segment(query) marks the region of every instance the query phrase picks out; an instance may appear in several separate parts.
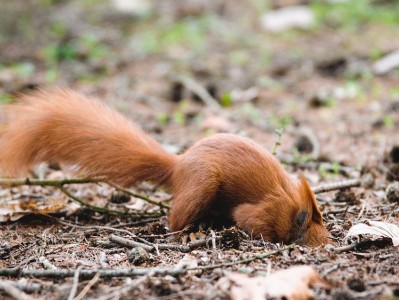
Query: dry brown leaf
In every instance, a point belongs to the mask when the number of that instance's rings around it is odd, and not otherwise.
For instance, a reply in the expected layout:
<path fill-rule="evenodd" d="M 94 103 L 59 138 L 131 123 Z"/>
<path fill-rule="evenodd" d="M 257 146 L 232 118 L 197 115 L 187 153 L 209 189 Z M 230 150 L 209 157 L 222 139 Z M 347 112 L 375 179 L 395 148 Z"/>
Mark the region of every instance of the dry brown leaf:
<path fill-rule="evenodd" d="M 39 214 L 48 214 L 58 212 L 66 207 L 65 203 L 66 202 L 59 198 L 49 198 L 45 201 L 37 200 L 29 198 L 30 199 L 20 199 L 0 202 L 0 222 L 15 221 L 27 214 L 32 214 L 30 213 Z"/>
<path fill-rule="evenodd" d="M 267 297 L 278 298 L 282 298 L 290 300 L 313 299 L 315 294 L 308 288 L 311 286 L 321 286 L 326 288 L 330 287 L 312 267 L 308 266 L 298 266 L 283 270 L 278 271 L 266 277 L 259 276 L 257 277 L 250 277 L 244 274 L 238 273 L 231 273 L 219 280 L 218 287 L 223 290 L 228 292 L 232 300 L 263 300 Z"/>
<path fill-rule="evenodd" d="M 357 224 L 351 227 L 347 233 L 346 238 L 353 236 L 364 234 L 374 235 L 380 237 L 386 237 L 391 239 L 394 246 L 399 246 L 399 228 L 397 225 L 390 223 L 377 221 L 367 220 L 366 222 Z"/>
<path fill-rule="evenodd" d="M 125 207 L 132 210 L 142 211 L 148 208 L 148 202 L 142 201 L 144 200 L 136 199 L 135 201 L 129 204 L 126 204 Z"/>

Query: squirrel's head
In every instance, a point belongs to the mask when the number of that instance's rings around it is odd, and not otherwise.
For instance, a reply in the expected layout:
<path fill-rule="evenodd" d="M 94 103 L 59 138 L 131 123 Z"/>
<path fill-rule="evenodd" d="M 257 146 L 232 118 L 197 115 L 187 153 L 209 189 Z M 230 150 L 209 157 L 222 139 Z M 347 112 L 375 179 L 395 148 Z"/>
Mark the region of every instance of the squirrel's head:
<path fill-rule="evenodd" d="M 240 205 L 234 210 L 233 214 L 238 226 L 254 236 L 273 242 L 282 242 L 287 244 L 294 243 L 310 246 L 316 246 L 329 243 L 329 233 L 323 224 L 322 216 L 316 202 L 314 195 L 305 179 L 302 175 L 299 184 L 293 189 L 289 190 L 277 185 L 273 193 L 269 193 L 260 201 L 256 203 L 247 203 Z"/>

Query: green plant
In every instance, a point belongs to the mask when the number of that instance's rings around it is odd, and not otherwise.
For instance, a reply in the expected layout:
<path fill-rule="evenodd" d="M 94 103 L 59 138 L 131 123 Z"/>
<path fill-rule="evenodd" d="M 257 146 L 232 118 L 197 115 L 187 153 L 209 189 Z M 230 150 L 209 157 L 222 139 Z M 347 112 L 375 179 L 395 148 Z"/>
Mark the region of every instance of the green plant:
<path fill-rule="evenodd" d="M 186 121 L 186 117 L 185 116 L 183 112 L 182 114 L 182 112 L 178 110 L 173 113 L 173 120 L 176 124 L 181 125 L 185 125 Z"/>
<path fill-rule="evenodd" d="M 172 116 L 172 119 L 176 124 L 181 125 L 185 125 L 187 120 L 186 121 L 186 116 L 185 112 L 189 104 L 190 103 L 186 100 L 183 100 L 179 102 L 179 106 L 178 107 L 174 112 Z"/>
<path fill-rule="evenodd" d="M 78 40 L 79 47 L 80 47 L 82 52 L 86 53 L 88 58 L 91 59 L 99 59 L 103 58 L 107 55 L 109 51 L 107 46 L 99 40 L 96 36 L 92 35 L 85 35 Z"/>
<path fill-rule="evenodd" d="M 162 125 L 164 125 L 168 123 L 170 119 L 168 115 L 167 114 L 163 112 L 163 113 L 158 114 L 157 119 L 159 124 L 160 123 Z"/>
<path fill-rule="evenodd" d="M 35 66 L 32 63 L 28 62 L 20 62 L 22 63 L 15 64 L 13 67 L 20 76 L 27 77 L 33 74 L 35 70 Z"/>
<path fill-rule="evenodd" d="M 104 58 L 108 53 L 108 47 L 103 43 L 94 35 L 85 35 L 81 37 L 76 39 L 72 39 L 66 42 L 52 44 L 45 47 L 43 53 L 47 64 L 52 65 L 56 64 L 61 61 L 65 61 L 81 59 L 83 53 L 83 57 L 89 60 L 93 60 L 100 59 Z"/>
<path fill-rule="evenodd" d="M 292 123 L 292 117 L 288 116 L 289 115 L 283 116 L 279 116 L 273 115 L 269 118 L 269 122 L 274 128 L 279 129 L 283 129 Z"/>
<path fill-rule="evenodd" d="M 45 79 L 46 83 L 53 83 L 57 80 L 58 76 L 58 72 L 56 68 L 49 68 L 45 73 Z"/>
<path fill-rule="evenodd" d="M 6 93 L 2 94 L 0 94 L 0 104 L 5 104 L 10 103 L 12 99 L 11 95 L 10 95 Z"/>
<path fill-rule="evenodd" d="M 245 65 L 251 62 L 251 56 L 250 56 L 248 51 L 244 50 L 235 50 L 229 54 L 229 58 L 230 62 L 234 65 Z"/>
<path fill-rule="evenodd" d="M 71 42 L 67 42 L 69 43 L 57 44 L 53 44 L 46 47 L 45 46 L 44 52 L 45 60 L 50 64 L 54 64 L 59 62 L 60 61 L 68 60 L 72 60 L 76 59 L 77 55 L 77 51 L 76 46 Z"/>
<path fill-rule="evenodd" d="M 68 28 L 67 27 L 64 23 L 59 21 L 54 21 L 50 26 L 50 31 L 55 37 L 60 39 L 65 37 L 66 36 L 68 32 Z"/>
<path fill-rule="evenodd" d="M 205 40 L 210 29 L 212 28 L 213 20 L 212 16 L 207 15 L 196 18 L 186 18 L 156 30 L 152 27 L 148 29 L 143 29 L 135 35 L 133 42 L 135 51 L 139 54 L 144 55 L 157 54 L 155 53 L 166 52 L 171 49 L 180 48 L 187 48 L 194 52 L 201 52 L 205 45 Z"/>
<path fill-rule="evenodd" d="M 341 165 L 337 162 L 332 162 L 331 165 L 321 164 L 320 163 L 319 170 L 319 171 L 323 177 L 328 178 L 335 176 L 339 174 L 341 170 Z"/>
<path fill-rule="evenodd" d="M 230 106 L 232 103 L 232 97 L 230 92 L 225 92 L 220 99 L 220 104 L 224 107 Z"/>
<path fill-rule="evenodd" d="M 392 116 L 393 115 L 385 115 L 383 118 L 383 122 L 386 127 L 389 128 L 393 128 L 394 126 L 394 120 Z"/>
<path fill-rule="evenodd" d="M 391 88 L 390 93 L 391 97 L 396 98 L 398 98 L 399 96 L 399 87 L 393 87 L 395 88 Z"/>
<path fill-rule="evenodd" d="M 260 110 L 255 106 L 251 103 L 246 103 L 243 105 L 238 107 L 237 110 L 238 115 L 242 118 L 254 124 L 256 124 L 260 123 L 263 118 L 264 118 Z"/>
<path fill-rule="evenodd" d="M 311 6 L 316 16 L 319 23 L 330 25 L 336 27 L 357 27 L 360 25 L 367 23 L 381 23 L 387 25 L 392 25 L 394 26 L 399 24 L 399 1 L 391 1 L 385 4 L 376 4 L 369 0 L 357 0 L 332 2 L 321 0 L 314 0 Z"/>
<path fill-rule="evenodd" d="M 294 163 L 298 163 L 296 164 L 303 163 L 312 161 L 315 159 L 311 155 L 303 154 L 300 153 L 296 147 L 292 148 L 291 153 L 293 157 Z"/>

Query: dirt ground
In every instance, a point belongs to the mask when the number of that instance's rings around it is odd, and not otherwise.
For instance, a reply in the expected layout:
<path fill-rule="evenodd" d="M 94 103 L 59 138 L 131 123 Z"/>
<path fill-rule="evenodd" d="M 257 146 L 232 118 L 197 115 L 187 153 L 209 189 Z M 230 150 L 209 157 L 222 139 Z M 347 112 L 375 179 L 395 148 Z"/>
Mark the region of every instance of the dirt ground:
<path fill-rule="evenodd" d="M 391 240 L 366 235 L 345 239 L 351 225 L 370 220 L 399 224 L 399 192 L 388 192 L 399 179 L 399 71 L 394 69 L 382 74 L 375 71 L 375 62 L 399 48 L 399 18 L 391 13 L 399 10 L 395 1 L 354 1 L 350 7 L 347 2 L 269 1 L 269 8 L 278 9 L 283 3 L 305 4 L 317 15 L 313 28 L 270 32 L 261 27 L 260 17 L 268 11 L 262 1 L 136 1 L 143 6 L 131 10 L 115 5 L 124 1 L 19 0 L 2 2 L 0 13 L 0 104 L 12 103 L 14 94 L 42 86 L 65 86 L 105 101 L 139 124 L 169 150 L 180 154 L 199 139 L 217 132 L 230 132 L 251 138 L 270 151 L 276 150 L 287 171 L 294 176 L 304 173 L 312 186 L 350 179 L 361 179 L 361 187 L 316 194 L 324 220 L 338 247 L 361 243 L 345 251 L 333 251 L 329 245 L 313 248 L 298 246 L 249 263 L 170 274 L 151 272 L 143 276 L 100 277 L 82 276 L 78 281 L 72 277 L 12 276 L 1 276 L 1 282 L 18 282 L 19 288 L 34 299 L 71 299 L 71 288 L 86 299 L 231 299 L 232 294 L 221 286 L 221 279 L 232 271 L 253 276 L 260 276 L 298 265 L 312 265 L 332 288 L 312 287 L 317 299 L 397 299 L 399 295 L 399 253 Z M 138 212 L 137 216 L 113 215 L 81 207 L 66 197 L 56 186 L 22 186 L 0 189 L 0 214 L 7 202 L 37 214 L 2 216 L 0 227 L 0 274 L 6 267 L 20 270 L 71 269 L 176 268 L 184 257 L 193 266 L 207 266 L 240 260 L 283 247 L 266 241 L 257 240 L 234 228 L 213 229 L 202 227 L 191 233 L 170 234 L 167 222 L 167 210 L 120 191 L 104 183 L 65 185 L 67 190 L 90 204 L 124 212 Z M 172 199 L 166 190 L 144 183 L 131 190 L 138 194 L 167 203 Z M 54 180 L 72 177 L 67 170 L 51 165 L 32 170 L 32 176 Z M 135 247 L 117 243 L 115 236 L 150 245 L 176 245 L 167 249 L 148 249 L 142 253 Z M 221 105 L 216 108 L 198 95 L 198 88 L 206 89 Z M 5 292 L 0 287 L 0 299 L 19 299 Z M 195 240 L 204 240 L 206 244 L 191 247 Z"/>

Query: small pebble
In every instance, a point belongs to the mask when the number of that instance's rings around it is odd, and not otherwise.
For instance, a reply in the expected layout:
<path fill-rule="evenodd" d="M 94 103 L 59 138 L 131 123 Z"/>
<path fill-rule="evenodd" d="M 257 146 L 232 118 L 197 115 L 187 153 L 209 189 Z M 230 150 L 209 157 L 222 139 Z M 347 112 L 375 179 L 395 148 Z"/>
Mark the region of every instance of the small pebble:
<path fill-rule="evenodd" d="M 295 144 L 295 148 L 301 153 L 311 153 L 313 150 L 313 145 L 309 138 L 307 136 L 303 135 L 299 137 Z"/>
<path fill-rule="evenodd" d="M 387 186 L 386 191 L 386 197 L 389 202 L 394 203 L 399 203 L 399 181 L 395 181 Z"/>
<path fill-rule="evenodd" d="M 388 167 L 388 171 L 386 177 L 388 181 L 399 181 L 399 163 L 393 163 Z"/>
<path fill-rule="evenodd" d="M 356 195 L 353 191 L 349 190 L 339 190 L 335 195 L 335 201 L 338 202 L 344 202 L 348 204 L 358 204 L 359 202 L 359 201 Z"/>
<path fill-rule="evenodd" d="M 348 287 L 352 290 L 356 291 L 357 292 L 362 292 L 366 290 L 365 286 L 364 281 L 358 278 L 352 278 L 347 281 L 347 283 Z"/>
<path fill-rule="evenodd" d="M 336 300 L 350 300 L 355 299 L 348 291 L 342 290 L 336 290 L 338 291 L 334 291 L 331 296 L 331 299 Z"/>
<path fill-rule="evenodd" d="M 361 180 L 364 187 L 367 188 L 372 188 L 374 186 L 375 180 L 374 176 L 370 173 L 367 173 L 362 176 L 362 180 Z"/>
<path fill-rule="evenodd" d="M 150 257 L 148 253 L 144 248 L 140 247 L 134 247 L 128 254 L 128 261 L 135 265 L 140 265 L 146 262 L 150 259 Z"/>
<path fill-rule="evenodd" d="M 390 160 L 394 163 L 399 163 L 399 147 L 398 145 L 394 145 L 396 146 L 393 146 L 389 154 Z"/>

